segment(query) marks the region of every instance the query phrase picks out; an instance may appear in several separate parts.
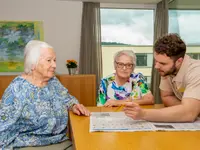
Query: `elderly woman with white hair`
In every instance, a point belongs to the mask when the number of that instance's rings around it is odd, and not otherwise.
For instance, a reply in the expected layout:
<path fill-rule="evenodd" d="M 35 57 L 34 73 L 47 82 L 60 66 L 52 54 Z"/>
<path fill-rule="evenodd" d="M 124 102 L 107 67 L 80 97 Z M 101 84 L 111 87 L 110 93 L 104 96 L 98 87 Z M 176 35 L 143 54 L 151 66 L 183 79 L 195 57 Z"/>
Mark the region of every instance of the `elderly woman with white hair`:
<path fill-rule="evenodd" d="M 127 101 L 133 101 L 137 103 L 142 105 L 149 104 L 154 104 L 154 99 L 152 94 L 148 87 L 144 77 L 141 73 L 134 73 L 134 71 L 136 64 L 136 56 L 134 52 L 130 50 L 124 50 L 117 52 L 114 57 L 114 65 L 116 72 L 102 79 L 101 79 L 98 97 L 97 100 L 97 106 L 104 106 L 108 107 L 115 106 L 119 106 L 123 105 Z"/>
<path fill-rule="evenodd" d="M 77 99 L 69 94 L 67 89 L 63 86 L 55 76 L 56 62 L 56 56 L 52 46 L 44 42 L 33 40 L 26 45 L 24 53 L 24 73 L 16 77 L 11 83 L 5 91 L 2 97 L 2 102 L 0 105 L 0 149 L 14 149 L 18 148 L 27 149 L 35 149 L 40 150 L 47 149 L 49 150 L 54 149 L 58 150 L 65 149 L 71 149 L 71 142 L 66 135 L 68 120 L 68 110 L 72 110 L 72 112 L 78 115 L 90 116 L 90 113 L 83 105 L 79 104 Z"/>

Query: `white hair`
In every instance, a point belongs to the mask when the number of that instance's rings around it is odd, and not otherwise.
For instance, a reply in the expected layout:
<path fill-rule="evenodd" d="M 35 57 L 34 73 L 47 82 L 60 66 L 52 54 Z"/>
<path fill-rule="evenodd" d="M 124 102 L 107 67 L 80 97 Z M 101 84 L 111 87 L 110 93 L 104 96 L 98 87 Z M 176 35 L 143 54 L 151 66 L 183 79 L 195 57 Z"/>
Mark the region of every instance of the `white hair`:
<path fill-rule="evenodd" d="M 136 66 L 136 57 L 135 53 L 131 50 L 120 50 L 122 51 L 118 51 L 114 56 L 114 65 L 115 63 L 120 56 L 125 55 L 131 57 L 133 65 Z"/>
<path fill-rule="evenodd" d="M 46 48 L 52 48 L 52 49 L 54 48 L 45 42 L 36 40 L 32 40 L 30 41 L 26 44 L 26 45 L 24 49 L 24 71 L 27 75 L 28 74 L 32 72 L 32 67 L 33 65 L 37 65 L 41 54 L 41 49 Z"/>

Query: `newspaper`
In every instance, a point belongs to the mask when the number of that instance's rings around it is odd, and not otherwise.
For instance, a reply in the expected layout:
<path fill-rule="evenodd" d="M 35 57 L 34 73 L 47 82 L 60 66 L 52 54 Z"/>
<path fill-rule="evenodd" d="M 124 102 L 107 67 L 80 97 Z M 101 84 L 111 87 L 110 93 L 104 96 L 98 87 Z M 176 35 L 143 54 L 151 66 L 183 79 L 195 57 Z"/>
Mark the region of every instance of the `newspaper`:
<path fill-rule="evenodd" d="M 196 131 L 200 130 L 200 118 L 198 118 L 195 122 L 191 123 L 165 123 L 151 122 L 143 120 L 135 120 L 131 118 L 126 116 L 124 112 L 92 112 L 90 118 L 90 132 L 120 132 L 149 131 Z"/>

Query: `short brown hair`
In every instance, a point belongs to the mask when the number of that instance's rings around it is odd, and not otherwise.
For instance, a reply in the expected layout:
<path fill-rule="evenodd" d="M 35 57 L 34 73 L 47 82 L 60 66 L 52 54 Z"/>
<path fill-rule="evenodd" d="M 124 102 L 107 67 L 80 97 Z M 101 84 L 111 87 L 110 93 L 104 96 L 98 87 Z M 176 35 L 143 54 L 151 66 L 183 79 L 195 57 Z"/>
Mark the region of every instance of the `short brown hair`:
<path fill-rule="evenodd" d="M 154 47 L 153 47 L 155 52 L 159 54 L 165 54 L 169 57 L 175 60 L 176 60 L 181 57 L 185 57 L 184 56 L 186 52 L 186 46 L 185 42 L 181 39 L 179 35 L 175 33 L 170 33 L 172 34 L 168 34 L 161 37 L 157 39 L 154 45 Z"/>

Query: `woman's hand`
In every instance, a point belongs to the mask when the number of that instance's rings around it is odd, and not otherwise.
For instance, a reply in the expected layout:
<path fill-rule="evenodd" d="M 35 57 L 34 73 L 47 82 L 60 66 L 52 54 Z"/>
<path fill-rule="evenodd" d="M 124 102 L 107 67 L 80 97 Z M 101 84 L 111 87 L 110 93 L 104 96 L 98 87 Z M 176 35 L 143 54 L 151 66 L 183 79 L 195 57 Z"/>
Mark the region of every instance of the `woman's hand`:
<path fill-rule="evenodd" d="M 108 99 L 104 105 L 106 107 L 120 106 L 124 104 L 125 101 L 126 103 L 126 100 L 117 100 L 109 99 L 109 101 Z"/>
<path fill-rule="evenodd" d="M 109 101 L 108 99 L 104 105 L 106 107 L 120 106 L 125 104 L 127 102 L 131 102 L 132 100 L 131 99 L 117 100 L 109 99 Z"/>
<path fill-rule="evenodd" d="M 72 112 L 75 114 L 79 115 L 90 116 L 90 113 L 88 109 L 86 108 L 81 104 L 76 104 L 72 106 Z"/>

